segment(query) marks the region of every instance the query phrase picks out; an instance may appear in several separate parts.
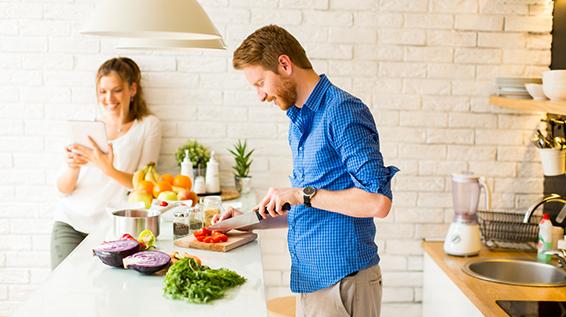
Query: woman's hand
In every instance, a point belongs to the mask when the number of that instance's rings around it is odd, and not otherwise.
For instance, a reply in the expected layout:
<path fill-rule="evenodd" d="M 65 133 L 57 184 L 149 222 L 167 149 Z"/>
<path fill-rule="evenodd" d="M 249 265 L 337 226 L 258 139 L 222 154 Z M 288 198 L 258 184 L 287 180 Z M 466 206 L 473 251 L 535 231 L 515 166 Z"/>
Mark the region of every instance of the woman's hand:
<path fill-rule="evenodd" d="M 302 198 L 302 188 L 270 188 L 267 194 L 261 201 L 254 209 L 260 213 L 266 219 L 266 212 L 273 217 L 284 215 L 287 212 L 281 208 L 285 203 L 289 203 L 291 205 L 297 205 L 303 203 Z"/>
<path fill-rule="evenodd" d="M 83 165 L 87 164 L 88 162 L 81 154 L 76 151 L 73 151 L 74 148 L 73 145 L 70 145 L 65 147 L 65 161 L 69 168 L 77 170 Z"/>
<path fill-rule="evenodd" d="M 108 144 L 109 152 L 105 154 L 91 137 L 89 135 L 89 140 L 91 148 L 79 144 L 75 144 L 72 146 L 86 161 L 91 163 L 98 167 L 104 174 L 109 175 L 114 169 L 113 162 L 114 158 L 113 147 L 111 143 Z"/>

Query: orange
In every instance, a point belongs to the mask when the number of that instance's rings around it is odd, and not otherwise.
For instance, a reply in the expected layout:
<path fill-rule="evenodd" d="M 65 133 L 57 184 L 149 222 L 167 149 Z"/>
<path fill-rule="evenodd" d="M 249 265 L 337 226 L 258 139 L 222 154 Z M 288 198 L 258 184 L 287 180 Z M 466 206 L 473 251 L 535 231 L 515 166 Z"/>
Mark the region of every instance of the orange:
<path fill-rule="evenodd" d="M 181 187 L 189 191 L 190 191 L 192 187 L 192 183 L 190 178 L 188 176 L 180 175 L 176 175 L 173 181 L 173 186 Z"/>
<path fill-rule="evenodd" d="M 173 184 L 174 177 L 170 174 L 164 174 L 159 177 L 159 181 L 163 181 L 169 183 L 170 185 L 174 185 Z"/>
<path fill-rule="evenodd" d="M 157 198 L 160 193 L 164 191 L 171 191 L 172 189 L 172 185 L 167 182 L 163 181 L 159 181 L 153 188 L 153 194 L 154 198 Z"/>
<path fill-rule="evenodd" d="M 154 183 L 148 181 L 143 180 L 139 182 L 138 187 L 137 189 L 142 190 L 148 193 L 148 194 L 152 194 L 153 193 Z"/>
<path fill-rule="evenodd" d="M 194 192 L 189 192 L 189 196 L 188 196 L 187 200 L 192 200 L 192 207 L 196 205 L 198 202 L 198 197 L 196 193 Z"/>

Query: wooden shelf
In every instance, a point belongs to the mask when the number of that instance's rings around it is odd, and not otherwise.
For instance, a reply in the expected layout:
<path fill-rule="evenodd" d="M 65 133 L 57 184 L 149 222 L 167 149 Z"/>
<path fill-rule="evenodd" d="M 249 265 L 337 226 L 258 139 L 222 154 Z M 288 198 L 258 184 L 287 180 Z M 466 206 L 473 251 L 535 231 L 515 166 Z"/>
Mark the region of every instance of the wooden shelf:
<path fill-rule="evenodd" d="M 566 101 L 555 102 L 548 100 L 519 99 L 515 99 L 496 96 L 491 96 L 490 99 L 490 104 L 498 106 L 512 108 L 517 110 L 532 111 L 539 111 L 547 113 L 551 113 L 555 114 L 566 115 Z"/>

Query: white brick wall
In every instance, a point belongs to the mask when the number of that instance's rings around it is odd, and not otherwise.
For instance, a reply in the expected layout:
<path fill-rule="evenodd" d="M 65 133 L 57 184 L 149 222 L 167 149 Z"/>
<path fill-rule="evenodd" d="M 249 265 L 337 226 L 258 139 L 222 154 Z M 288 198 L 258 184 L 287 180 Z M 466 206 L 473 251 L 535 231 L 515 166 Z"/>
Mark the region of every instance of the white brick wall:
<path fill-rule="evenodd" d="M 528 143 L 528 137 L 542 115 L 535 113 L 518 113 L 490 106 L 486 98 L 495 91 L 494 78 L 500 76 L 538 76 L 550 63 L 552 8 L 546 1 L 523 2 L 496 0 L 219 0 L 201 1 L 223 34 L 230 48 L 226 52 L 190 51 L 116 51 L 112 40 L 80 36 L 77 31 L 94 6 L 95 0 L 66 0 L 34 1 L 0 0 L 0 172 L 4 175 L 0 190 L 0 316 L 6 316 L 48 277 L 51 208 L 56 199 L 55 175 L 65 137 L 61 122 L 68 119 L 90 118 L 95 110 L 93 75 L 99 64 L 109 56 L 129 55 L 141 65 L 147 98 L 153 110 L 164 122 L 163 148 L 160 159 L 160 170 L 175 170 L 174 151 L 186 138 L 195 137 L 221 154 L 223 183 L 230 185 L 230 159 L 225 149 L 238 138 L 247 138 L 257 152 L 253 170 L 255 187 L 261 195 L 268 186 L 287 186 L 291 160 L 286 138 L 287 120 L 285 114 L 270 106 L 259 103 L 242 74 L 231 69 L 231 53 L 244 37 L 263 24 L 277 23 L 289 29 L 302 42 L 318 71 L 327 73 L 333 82 L 363 99 L 371 109 L 379 128 L 385 162 L 402 168 L 393 184 L 395 198 L 394 207 L 388 219 L 376 220 L 384 280 L 382 316 L 417 316 L 421 315 L 422 238 L 442 238 L 452 217 L 449 176 L 452 172 L 471 171 L 486 176 L 494 192 L 494 204 L 497 208 L 524 209 L 542 193 L 542 173 L 536 152 Z M 267 297 L 289 294 L 289 257 L 286 247 L 285 229 L 261 233 Z"/>

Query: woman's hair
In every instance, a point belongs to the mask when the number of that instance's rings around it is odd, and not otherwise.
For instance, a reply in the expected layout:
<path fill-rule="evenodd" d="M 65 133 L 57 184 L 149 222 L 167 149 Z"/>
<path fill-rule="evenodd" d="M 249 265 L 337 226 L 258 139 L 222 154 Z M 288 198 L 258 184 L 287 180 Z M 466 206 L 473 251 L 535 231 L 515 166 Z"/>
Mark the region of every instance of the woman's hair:
<path fill-rule="evenodd" d="M 135 119 L 141 119 L 150 114 L 148 107 L 144 98 L 143 91 L 141 84 L 141 72 L 137 64 L 132 59 L 125 57 L 116 57 L 118 58 L 113 58 L 106 61 L 99 67 L 96 77 L 96 81 L 97 87 L 101 77 L 106 76 L 114 72 L 125 82 L 127 82 L 130 87 L 135 83 L 137 87 L 137 91 L 134 97 L 130 102 L 130 107 L 127 121 L 129 122 Z"/>
<path fill-rule="evenodd" d="M 233 54 L 233 67 L 236 69 L 241 69 L 247 66 L 254 65 L 259 65 L 268 70 L 278 73 L 277 69 L 279 62 L 278 60 L 280 55 L 287 55 L 294 64 L 303 69 L 312 69 L 312 66 L 308 58 L 304 49 L 295 37 L 281 27 L 274 25 L 268 25 L 257 30 L 246 38 Z"/>

